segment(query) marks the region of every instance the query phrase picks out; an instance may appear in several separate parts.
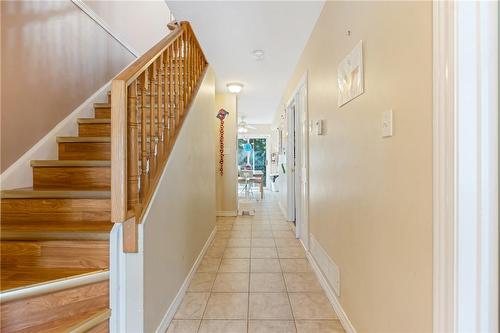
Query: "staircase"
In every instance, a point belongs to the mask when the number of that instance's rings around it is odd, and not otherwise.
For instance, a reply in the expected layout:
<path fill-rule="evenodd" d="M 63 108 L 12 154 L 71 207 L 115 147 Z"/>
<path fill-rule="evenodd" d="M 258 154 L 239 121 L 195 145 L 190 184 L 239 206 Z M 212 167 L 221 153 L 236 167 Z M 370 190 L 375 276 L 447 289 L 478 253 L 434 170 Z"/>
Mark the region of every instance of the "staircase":
<path fill-rule="evenodd" d="M 110 200 L 111 150 L 110 130 L 111 116 L 110 95 L 107 104 L 95 104 L 95 118 L 78 120 L 78 137 L 57 137 L 58 160 L 31 160 L 33 175 L 33 187 L 1 191 L 1 202 L 1 326 L 1 332 L 108 332 L 109 306 L 109 236 L 112 225 L 110 218 L 111 204 Z"/>
<path fill-rule="evenodd" d="M 137 252 L 137 238 L 136 229 L 151 198 L 191 104 L 202 81 L 207 65 L 205 58 L 189 24 L 182 22 L 168 25 L 172 32 L 115 78 L 107 102 L 94 104 L 94 118 L 77 119 L 78 137 L 54 137 L 58 148 L 58 160 L 32 160 L 33 187 L 0 191 L 1 207 L 1 283 L 0 290 L 1 332 L 108 332 L 111 313 L 109 306 L 109 236 L 114 223 L 123 223 L 124 252 Z"/>

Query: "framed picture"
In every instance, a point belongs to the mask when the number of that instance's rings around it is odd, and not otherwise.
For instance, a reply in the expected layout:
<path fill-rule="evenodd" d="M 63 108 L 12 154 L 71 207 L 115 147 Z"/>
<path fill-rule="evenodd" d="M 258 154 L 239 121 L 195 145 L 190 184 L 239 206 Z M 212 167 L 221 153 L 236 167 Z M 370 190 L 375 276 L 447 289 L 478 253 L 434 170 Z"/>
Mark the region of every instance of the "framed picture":
<path fill-rule="evenodd" d="M 362 41 L 360 41 L 354 48 L 342 61 L 338 66 L 338 107 L 342 106 L 363 93 L 364 91 L 363 57 L 362 46 Z"/>

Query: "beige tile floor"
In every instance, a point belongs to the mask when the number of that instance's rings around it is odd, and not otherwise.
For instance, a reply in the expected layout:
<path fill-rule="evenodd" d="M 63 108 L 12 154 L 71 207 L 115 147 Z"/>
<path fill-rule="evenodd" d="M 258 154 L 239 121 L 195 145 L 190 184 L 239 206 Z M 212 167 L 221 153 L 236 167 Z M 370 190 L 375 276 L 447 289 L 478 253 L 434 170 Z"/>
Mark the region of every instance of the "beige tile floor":
<path fill-rule="evenodd" d="M 283 218 L 273 193 L 266 193 L 266 198 L 255 204 L 256 216 L 245 216 L 233 218 L 218 218 L 217 223 L 217 234 L 194 276 L 186 294 L 166 333 L 340 333 L 344 331 L 309 264 L 300 243 L 295 239 L 292 225 Z"/>

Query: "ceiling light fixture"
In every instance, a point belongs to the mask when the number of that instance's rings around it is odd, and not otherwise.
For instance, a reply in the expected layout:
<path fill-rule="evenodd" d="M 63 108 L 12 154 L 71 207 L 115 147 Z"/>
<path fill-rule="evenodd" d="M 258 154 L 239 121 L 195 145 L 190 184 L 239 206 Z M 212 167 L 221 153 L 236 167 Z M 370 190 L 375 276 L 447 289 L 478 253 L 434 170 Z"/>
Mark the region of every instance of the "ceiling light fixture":
<path fill-rule="evenodd" d="M 245 121 L 246 117 L 242 115 L 239 122 L 238 123 L 238 133 L 246 133 L 250 130 L 248 129 L 255 129 L 257 128 L 251 125 L 250 125 Z"/>
<path fill-rule="evenodd" d="M 241 91 L 243 87 L 243 84 L 236 82 L 230 82 L 232 83 L 228 83 L 226 86 L 230 93 L 237 94 L 239 94 Z"/>
<path fill-rule="evenodd" d="M 260 61 L 264 59 L 265 52 L 264 51 L 260 49 L 257 49 L 253 51 L 252 54 L 258 62 L 259 61 Z"/>

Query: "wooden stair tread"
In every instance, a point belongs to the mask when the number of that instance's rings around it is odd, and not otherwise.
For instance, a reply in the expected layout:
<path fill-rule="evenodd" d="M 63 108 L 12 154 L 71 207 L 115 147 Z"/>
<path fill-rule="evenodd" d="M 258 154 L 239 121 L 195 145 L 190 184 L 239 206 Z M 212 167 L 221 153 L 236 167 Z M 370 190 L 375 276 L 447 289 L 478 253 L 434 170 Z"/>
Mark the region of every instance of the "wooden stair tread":
<path fill-rule="evenodd" d="M 111 104 L 109 103 L 95 103 L 93 104 L 94 108 L 111 108 Z"/>
<path fill-rule="evenodd" d="M 7 232 L 18 232 L 35 233 L 39 232 L 50 233 L 69 233 L 73 232 L 78 233 L 85 233 L 110 232 L 114 224 L 109 221 L 78 221 L 67 223 L 62 223 L 61 221 L 45 222 L 36 221 L 36 220 L 34 221 L 19 223 L 2 223 L 0 226 L 2 233 Z M 4 237 L 3 233 L 0 237 Z"/>
<path fill-rule="evenodd" d="M 110 143 L 111 141 L 111 137 L 86 137 L 75 136 L 71 137 L 57 137 L 57 139 L 56 139 L 58 143 L 105 143 Z"/>
<path fill-rule="evenodd" d="M 81 118 L 77 119 L 78 124 L 111 124 L 111 119 L 101 118 Z"/>
<path fill-rule="evenodd" d="M 85 273 L 68 276 L 57 279 L 6 290 L 1 293 L 2 302 L 1 307 L 2 312 L 1 325 L 1 331 L 12 332 L 70 332 L 74 333 L 81 332 L 108 332 L 109 306 L 109 272 L 106 268 Z"/>
<path fill-rule="evenodd" d="M 111 167 L 111 162 L 104 160 L 31 160 L 31 167 Z"/>
<path fill-rule="evenodd" d="M 83 314 L 82 315 L 69 318 L 72 321 L 68 320 L 65 324 L 70 326 L 59 325 L 58 329 L 63 329 L 69 333 L 74 333 L 87 332 L 93 328 L 99 325 L 105 321 L 109 320 L 111 313 L 111 309 L 106 309 L 96 312 L 95 311 Z M 60 332 L 60 330 L 50 330 L 47 332 Z"/>
<path fill-rule="evenodd" d="M 47 189 L 41 190 L 35 190 L 31 188 L 24 188 L 20 189 L 4 190 L 0 191 L 0 199 L 27 199 L 31 198 L 42 199 L 108 199 L 112 196 L 110 191 L 94 190 L 88 190 L 82 191 L 76 190 L 51 190 Z"/>
<path fill-rule="evenodd" d="M 103 322 L 109 320 L 111 311 L 109 309 L 105 309 L 97 312 L 93 311 L 83 313 L 76 316 L 73 316 L 54 321 L 49 322 L 44 325 L 37 326 L 37 330 L 43 330 L 44 333 L 58 333 L 62 332 L 71 333 L 79 333 L 88 332 Z M 30 330 L 25 331 L 30 333 Z"/>
<path fill-rule="evenodd" d="M 51 268 L 29 267 L 6 267 L 2 266 L 0 274 L 1 278 L 0 291 L 3 292 L 25 287 L 32 286 L 37 284 L 46 283 L 56 280 L 74 277 L 84 274 L 95 273 L 104 270 L 97 270 L 94 268 Z"/>
<path fill-rule="evenodd" d="M 112 226 L 110 222 L 110 228 L 104 228 L 100 230 L 70 230 L 72 229 L 64 230 L 25 230 L 16 228 L 2 227 L 2 232 L 0 238 L 3 241 L 24 241 L 47 240 L 109 240 L 109 236 Z"/>

